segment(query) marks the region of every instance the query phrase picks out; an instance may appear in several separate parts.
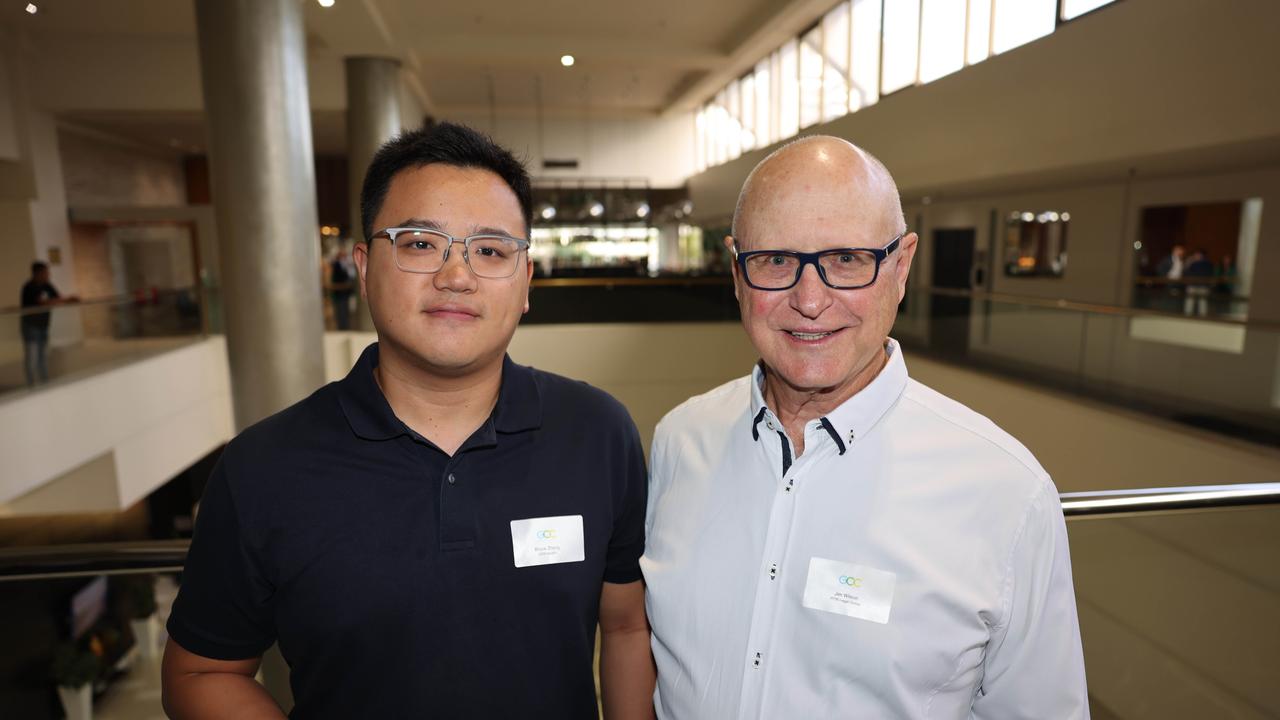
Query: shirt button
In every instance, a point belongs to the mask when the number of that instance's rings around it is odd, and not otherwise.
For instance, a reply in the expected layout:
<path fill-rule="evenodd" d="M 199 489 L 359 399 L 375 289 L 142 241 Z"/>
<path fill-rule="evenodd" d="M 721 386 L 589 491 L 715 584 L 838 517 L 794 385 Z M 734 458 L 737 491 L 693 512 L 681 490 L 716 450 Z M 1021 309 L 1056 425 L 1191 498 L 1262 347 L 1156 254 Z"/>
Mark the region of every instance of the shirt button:
<path fill-rule="evenodd" d="M 456 483 L 456 476 L 451 472 L 447 477 L 447 482 L 452 485 Z"/>

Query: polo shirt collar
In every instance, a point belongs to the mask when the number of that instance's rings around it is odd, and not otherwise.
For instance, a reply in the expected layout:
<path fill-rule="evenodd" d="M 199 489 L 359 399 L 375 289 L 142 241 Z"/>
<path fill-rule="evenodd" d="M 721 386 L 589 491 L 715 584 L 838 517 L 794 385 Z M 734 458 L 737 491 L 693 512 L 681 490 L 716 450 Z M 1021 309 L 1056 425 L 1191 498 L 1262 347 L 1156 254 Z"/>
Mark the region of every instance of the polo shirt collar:
<path fill-rule="evenodd" d="M 891 337 L 886 343 L 888 361 L 871 383 L 819 420 L 841 455 L 855 441 L 866 434 L 898 400 L 906 386 L 908 375 L 900 347 Z M 751 387 L 751 430 L 754 441 L 759 439 L 761 423 L 777 422 L 776 415 L 768 408 L 763 395 L 765 378 L 763 361 L 753 368 Z"/>
<path fill-rule="evenodd" d="M 396 416 L 374 378 L 373 371 L 378 365 L 378 343 L 372 343 L 363 352 L 347 376 L 338 383 L 338 398 L 344 414 L 352 430 L 357 436 L 367 440 L 384 440 L 412 433 L 410 429 Z M 490 417 L 477 433 L 483 435 L 494 433 L 514 433 L 541 427 L 541 403 L 539 391 L 531 369 L 514 363 L 509 356 L 504 356 L 500 389 L 497 403 Z M 486 438 L 496 442 L 496 437 Z"/>

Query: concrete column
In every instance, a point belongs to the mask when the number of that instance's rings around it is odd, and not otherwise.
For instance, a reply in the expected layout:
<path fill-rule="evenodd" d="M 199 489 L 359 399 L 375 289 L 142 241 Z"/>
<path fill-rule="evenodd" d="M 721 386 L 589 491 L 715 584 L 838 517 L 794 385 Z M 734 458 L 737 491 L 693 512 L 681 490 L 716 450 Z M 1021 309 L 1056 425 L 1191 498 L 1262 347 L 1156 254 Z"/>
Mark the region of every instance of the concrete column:
<path fill-rule="evenodd" d="M 195 0 L 202 78 L 229 357 L 237 428 L 241 429 L 304 398 L 324 382 L 323 323 L 313 155 L 302 8 L 298 0 Z"/>
<path fill-rule="evenodd" d="M 345 60 L 347 98 L 347 144 L 349 197 L 352 237 L 358 241 L 364 240 L 360 217 L 360 193 L 365 172 L 377 148 L 402 131 L 399 103 L 399 63 L 396 59 L 377 57 L 350 57 Z M 370 332 L 374 329 L 367 309 L 362 301 L 353 316 L 353 327 Z"/>

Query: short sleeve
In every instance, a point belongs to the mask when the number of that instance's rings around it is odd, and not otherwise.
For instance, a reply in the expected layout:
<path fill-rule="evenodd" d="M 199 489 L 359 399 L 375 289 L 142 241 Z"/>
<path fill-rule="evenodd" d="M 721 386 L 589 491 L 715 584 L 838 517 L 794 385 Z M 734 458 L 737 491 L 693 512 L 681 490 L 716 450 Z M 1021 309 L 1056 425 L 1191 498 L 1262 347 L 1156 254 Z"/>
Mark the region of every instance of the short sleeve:
<path fill-rule="evenodd" d="M 273 613 L 274 589 L 262 572 L 260 560 L 250 546 L 230 488 L 225 454 L 213 471 L 201 502 L 194 534 L 182 576 L 182 582 L 167 625 L 168 633 L 181 647 L 194 654 L 217 660 L 239 660 L 260 656 L 275 640 Z"/>
<path fill-rule="evenodd" d="M 1068 720 L 1086 720 L 1089 716 L 1084 663 L 1072 580 L 1066 528 L 1058 496 L 1052 484 L 1047 482 L 1029 509 L 1011 555 L 1005 618 L 994 632 L 984 661 L 984 679 L 972 706 L 973 719 L 1010 720 L 1049 718 Z"/>
<path fill-rule="evenodd" d="M 635 582 L 642 578 L 639 561 L 644 550 L 645 536 L 645 516 L 648 490 L 643 448 L 636 427 L 625 410 L 621 410 L 625 427 L 618 471 L 622 476 L 615 481 L 621 483 L 621 501 L 615 513 L 613 532 L 609 544 L 604 577 L 605 582 L 621 584 Z"/>

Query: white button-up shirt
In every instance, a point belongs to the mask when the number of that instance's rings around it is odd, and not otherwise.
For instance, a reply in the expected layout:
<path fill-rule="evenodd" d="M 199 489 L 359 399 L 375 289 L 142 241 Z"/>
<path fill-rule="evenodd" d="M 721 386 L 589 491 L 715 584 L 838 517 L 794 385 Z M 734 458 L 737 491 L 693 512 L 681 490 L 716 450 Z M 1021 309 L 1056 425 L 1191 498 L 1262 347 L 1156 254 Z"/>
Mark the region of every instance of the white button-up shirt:
<path fill-rule="evenodd" d="M 653 440 L 646 551 L 641 563 L 648 589 L 647 605 L 658 672 L 655 701 L 659 717 L 679 720 L 829 718 L 968 718 L 1060 720 L 1088 717 L 1085 679 L 1065 526 L 1055 486 L 1030 453 L 992 422 L 909 378 L 901 351 L 889 341 L 890 361 L 870 384 L 823 419 L 806 424 L 804 453 L 795 459 L 781 424 L 762 398 L 762 369 L 683 403 L 660 422 Z"/>

